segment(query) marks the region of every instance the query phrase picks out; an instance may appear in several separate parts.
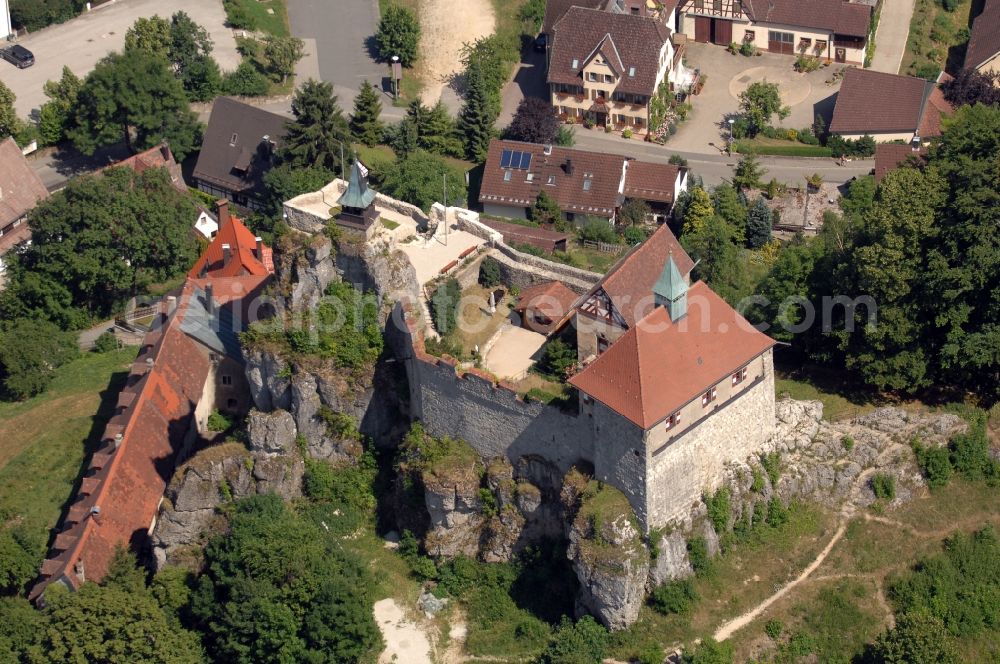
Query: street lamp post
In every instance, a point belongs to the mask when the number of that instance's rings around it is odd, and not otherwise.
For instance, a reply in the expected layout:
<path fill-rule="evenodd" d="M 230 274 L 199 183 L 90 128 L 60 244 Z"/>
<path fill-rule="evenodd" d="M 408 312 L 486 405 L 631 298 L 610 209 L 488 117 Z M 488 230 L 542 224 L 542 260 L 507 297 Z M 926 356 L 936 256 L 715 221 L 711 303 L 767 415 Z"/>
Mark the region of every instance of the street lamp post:
<path fill-rule="evenodd" d="M 399 80 L 401 77 L 401 67 L 400 58 L 397 54 L 390 57 L 392 62 L 391 69 L 393 84 L 393 89 L 394 99 L 398 99 L 399 94 L 398 90 L 399 84 Z"/>
<path fill-rule="evenodd" d="M 729 133 L 729 138 L 727 146 L 727 151 L 731 152 L 733 139 L 733 130 L 735 119 L 731 117 L 728 119 Z"/>

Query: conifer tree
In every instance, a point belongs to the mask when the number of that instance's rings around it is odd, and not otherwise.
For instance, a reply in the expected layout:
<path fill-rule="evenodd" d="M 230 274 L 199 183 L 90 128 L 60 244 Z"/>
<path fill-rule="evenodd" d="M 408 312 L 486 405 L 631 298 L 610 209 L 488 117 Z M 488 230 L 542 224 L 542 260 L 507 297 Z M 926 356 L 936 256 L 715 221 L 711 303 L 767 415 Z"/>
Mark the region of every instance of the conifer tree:
<path fill-rule="evenodd" d="M 381 140 L 384 130 L 384 125 L 380 119 L 382 105 L 376 89 L 365 79 L 359 93 L 355 99 L 354 108 L 350 121 L 350 128 L 355 138 L 362 143 L 370 147 L 376 144 Z"/>
<path fill-rule="evenodd" d="M 287 125 L 287 130 L 280 156 L 282 160 L 296 167 L 316 167 L 339 173 L 343 171 L 342 154 L 347 160 L 350 147 L 350 134 L 348 123 L 339 106 L 331 84 L 310 79 L 297 90 L 292 101 L 292 111 L 296 120 Z"/>
<path fill-rule="evenodd" d="M 441 100 L 425 114 L 423 127 L 419 131 L 419 142 L 421 147 L 434 154 L 453 156 L 461 156 L 463 151 L 461 142 L 456 133 L 456 125 Z"/>
<path fill-rule="evenodd" d="M 747 215 L 747 222 L 746 237 L 748 245 L 752 248 L 758 248 L 770 242 L 772 237 L 772 211 L 762 197 L 757 197 L 750 206 Z"/>
<path fill-rule="evenodd" d="M 493 125 L 495 118 L 492 113 L 489 96 L 481 69 L 477 67 L 470 67 L 468 71 L 468 89 L 466 95 L 466 100 L 461 112 L 459 122 L 459 129 L 465 141 L 465 150 L 467 158 L 478 163 L 484 161 L 488 152 L 490 140 L 494 137 Z"/>

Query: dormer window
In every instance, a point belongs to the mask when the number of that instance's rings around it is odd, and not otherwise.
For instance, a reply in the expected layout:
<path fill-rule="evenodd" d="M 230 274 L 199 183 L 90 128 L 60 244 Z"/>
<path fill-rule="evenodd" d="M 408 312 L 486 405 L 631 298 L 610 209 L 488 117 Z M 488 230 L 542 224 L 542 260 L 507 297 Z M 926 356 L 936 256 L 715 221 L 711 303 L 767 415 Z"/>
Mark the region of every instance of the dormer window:
<path fill-rule="evenodd" d="M 574 70 L 578 69 L 579 63 L 578 59 L 573 59 L 572 62 L 571 68 Z"/>

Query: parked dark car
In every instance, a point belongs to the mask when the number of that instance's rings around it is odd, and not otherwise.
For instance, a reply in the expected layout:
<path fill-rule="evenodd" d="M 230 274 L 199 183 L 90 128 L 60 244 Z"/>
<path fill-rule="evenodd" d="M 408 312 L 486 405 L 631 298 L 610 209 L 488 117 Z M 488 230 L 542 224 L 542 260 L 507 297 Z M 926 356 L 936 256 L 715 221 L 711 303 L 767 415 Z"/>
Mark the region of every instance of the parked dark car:
<path fill-rule="evenodd" d="M 26 68 L 32 66 L 35 62 L 33 53 L 29 50 L 19 45 L 15 45 L 0 51 L 0 55 L 6 60 L 10 62 L 19 68 Z"/>
<path fill-rule="evenodd" d="M 540 33 L 533 42 L 534 50 L 539 52 L 543 52 L 546 50 L 547 42 L 547 35 L 544 33 Z"/>

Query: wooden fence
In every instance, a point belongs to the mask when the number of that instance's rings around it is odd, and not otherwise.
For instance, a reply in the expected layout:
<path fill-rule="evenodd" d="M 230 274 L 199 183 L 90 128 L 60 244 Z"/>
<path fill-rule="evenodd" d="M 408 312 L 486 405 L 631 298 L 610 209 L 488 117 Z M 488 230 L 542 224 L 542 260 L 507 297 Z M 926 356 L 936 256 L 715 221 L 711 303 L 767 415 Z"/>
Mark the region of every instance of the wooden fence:
<path fill-rule="evenodd" d="M 625 245 L 610 243 L 599 241 L 589 241 L 583 240 L 581 243 L 585 248 L 616 255 L 620 254 L 626 249 Z"/>

